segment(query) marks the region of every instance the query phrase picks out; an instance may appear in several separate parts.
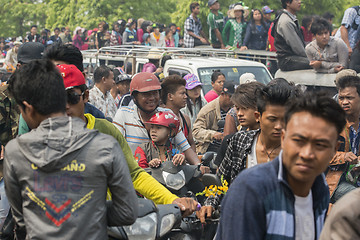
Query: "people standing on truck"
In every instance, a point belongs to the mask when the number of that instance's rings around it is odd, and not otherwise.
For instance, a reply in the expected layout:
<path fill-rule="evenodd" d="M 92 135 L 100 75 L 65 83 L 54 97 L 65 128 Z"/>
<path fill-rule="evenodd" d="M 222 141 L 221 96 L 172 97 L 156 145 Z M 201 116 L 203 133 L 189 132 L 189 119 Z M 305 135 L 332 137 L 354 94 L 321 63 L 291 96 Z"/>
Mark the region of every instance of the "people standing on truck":
<path fill-rule="evenodd" d="M 175 47 L 175 42 L 173 36 L 174 36 L 173 32 L 170 28 L 166 28 L 165 33 L 165 43 L 166 47 Z"/>
<path fill-rule="evenodd" d="M 271 19 L 272 17 L 272 13 L 275 11 L 273 10 L 268 6 L 264 6 L 262 9 L 262 11 L 265 23 L 268 25 L 269 28 L 271 23 L 272 23 Z"/>
<path fill-rule="evenodd" d="M 25 42 L 40 42 L 41 38 L 40 40 L 40 36 L 41 35 L 37 34 L 37 29 L 38 31 L 37 25 L 32 25 L 30 28 L 30 34 L 28 34 L 25 38 Z"/>
<path fill-rule="evenodd" d="M 171 30 L 173 34 L 174 43 L 175 47 L 179 47 L 179 43 L 180 39 L 179 32 L 178 33 L 176 25 L 175 23 L 171 23 L 169 26 L 169 27 Z"/>
<path fill-rule="evenodd" d="M 99 23 L 98 27 L 99 29 L 97 33 L 96 34 L 96 40 L 95 44 L 97 49 L 98 50 L 106 45 L 106 42 L 111 40 L 110 39 L 106 34 L 109 28 L 109 25 L 104 21 L 103 21 Z"/>
<path fill-rule="evenodd" d="M 182 165 L 185 161 L 184 155 L 179 153 L 172 145 L 170 139 L 174 137 L 179 129 L 180 123 L 179 118 L 174 114 L 170 112 L 156 112 L 145 124 L 151 124 L 150 131 L 151 141 L 147 143 L 142 143 L 135 151 L 135 157 L 137 160 L 140 167 L 145 168 L 151 167 L 154 168 L 159 167 L 162 162 L 168 161 L 172 161 L 176 165 Z"/>
<path fill-rule="evenodd" d="M 137 38 L 137 36 L 135 28 L 136 23 L 135 22 L 131 22 L 126 24 L 126 28 L 123 34 L 123 36 L 122 40 L 124 45 L 132 44 L 137 45 L 141 44 L 140 43 Z"/>
<path fill-rule="evenodd" d="M 233 16 L 233 18 L 230 18 L 226 23 L 222 33 L 222 37 L 224 44 L 227 48 L 236 47 L 234 48 L 239 48 L 242 46 L 245 35 L 247 23 L 245 22 L 244 15 L 245 10 L 243 6 L 241 5 L 237 5 L 231 10 L 230 16 Z"/>
<path fill-rule="evenodd" d="M 111 33 L 110 42 L 110 46 L 117 46 L 122 44 L 122 37 L 120 33 L 120 25 L 117 21 L 113 23 L 113 29 Z"/>
<path fill-rule="evenodd" d="M 60 34 L 60 30 L 57 26 L 55 29 L 54 27 L 54 36 L 53 34 L 50 38 L 51 41 L 52 39 L 53 43 L 61 43 L 62 41 L 59 35 Z"/>
<path fill-rule="evenodd" d="M 155 23 L 152 25 L 153 31 L 154 32 L 150 33 L 150 45 L 153 47 L 165 47 L 165 37 L 160 31 L 160 26 L 157 24 Z"/>
<path fill-rule="evenodd" d="M 250 20 L 248 24 L 247 25 L 245 37 L 242 46 L 240 50 L 254 49 L 255 50 L 266 50 L 267 36 L 267 34 L 269 26 L 265 23 L 264 18 L 261 11 L 258 9 L 253 9 L 253 10 L 250 16 Z"/>
<path fill-rule="evenodd" d="M 335 37 L 341 37 L 346 44 L 348 48 L 349 54 L 351 55 L 356 44 L 360 39 L 360 5 L 352 7 L 351 7 L 345 10 L 341 25 L 336 34 Z"/>
<path fill-rule="evenodd" d="M 208 3 L 208 7 L 210 8 L 210 12 L 207 18 L 207 23 L 209 27 L 209 38 L 213 48 L 220 48 L 224 49 L 225 47 L 222 37 L 222 33 L 224 26 L 224 18 L 223 14 L 219 11 L 220 7 L 220 3 L 216 0 L 209 0 Z"/>
<path fill-rule="evenodd" d="M 175 74 L 176 75 L 171 75 L 167 77 L 162 81 L 161 88 L 161 99 L 166 108 L 171 109 L 173 113 L 177 116 L 180 122 L 180 127 L 185 137 L 190 145 L 195 152 L 196 148 L 195 142 L 192 135 L 192 131 L 190 119 L 187 115 L 182 113 L 180 110 L 186 106 L 187 97 L 186 92 L 186 80 Z"/>
<path fill-rule="evenodd" d="M 212 90 L 211 90 L 204 96 L 207 102 L 209 103 L 217 98 L 221 93 L 223 89 L 223 85 L 226 80 L 225 76 L 222 72 L 218 71 L 214 71 L 211 77 L 211 80 Z"/>
<path fill-rule="evenodd" d="M 72 38 L 70 33 L 70 29 L 69 27 L 65 27 L 64 30 L 64 32 L 59 35 L 62 41 L 62 43 L 67 44 L 72 44 Z"/>
<path fill-rule="evenodd" d="M 289 71 L 306 69 L 310 69 L 309 61 L 306 55 L 305 48 L 305 44 L 303 36 L 296 17 L 296 13 L 301 10 L 301 1 L 297 0 L 281 0 L 284 11 L 278 16 L 274 22 L 274 26 L 271 34 L 274 36 L 275 42 L 275 47 L 277 51 L 277 57 L 279 68 L 283 71 Z"/>
<path fill-rule="evenodd" d="M 75 28 L 73 40 L 73 45 L 76 46 L 79 50 L 83 50 L 83 47 L 85 43 L 84 42 L 83 37 L 83 33 L 85 29 L 84 29 L 79 26 L 78 26 Z"/>
<path fill-rule="evenodd" d="M 308 45 L 312 40 L 313 42 L 313 35 L 311 31 L 312 21 L 313 23 L 314 17 L 312 16 L 304 16 L 302 20 L 302 24 L 301 28 L 304 38 L 305 45 Z"/>
<path fill-rule="evenodd" d="M 326 20 L 322 18 L 316 18 L 313 22 L 311 27 L 311 31 L 315 38 L 312 42 L 307 45 L 305 49 L 311 66 L 318 72 L 332 73 L 336 73 L 347 67 L 348 65 L 349 56 L 347 47 L 345 43 L 341 38 L 337 38 L 330 36 L 330 32 L 331 28 L 330 23 Z"/>
<path fill-rule="evenodd" d="M 190 9 L 191 13 L 189 17 L 185 20 L 184 29 L 184 44 L 186 48 L 192 48 L 196 46 L 204 45 L 208 45 L 210 43 L 209 42 L 204 33 L 202 29 L 201 21 L 199 20 L 197 16 L 199 15 L 200 11 L 200 7 L 199 3 L 195 2 L 194 2 L 190 4 Z"/>
<path fill-rule="evenodd" d="M 224 123 L 226 115 L 229 110 L 233 105 L 230 99 L 232 95 L 235 91 L 234 83 L 230 82 L 225 82 L 223 85 L 222 91 L 219 97 L 214 100 L 206 105 L 201 109 L 193 126 L 193 135 L 196 142 L 196 147 L 197 153 L 202 154 L 209 151 L 217 152 L 224 137 L 223 132 L 223 128 L 224 124 L 219 124 L 222 122 Z"/>
<path fill-rule="evenodd" d="M 202 88 L 201 86 L 203 85 L 195 74 L 188 74 L 183 77 L 186 81 L 186 85 L 185 85 L 187 97 L 186 102 L 187 102 L 185 107 L 181 109 L 181 112 L 189 116 L 190 118 L 190 124 L 192 130 L 193 126 L 193 125 L 199 112 L 202 108 L 204 106 L 208 103 L 207 102 L 203 96 L 201 94 Z"/>

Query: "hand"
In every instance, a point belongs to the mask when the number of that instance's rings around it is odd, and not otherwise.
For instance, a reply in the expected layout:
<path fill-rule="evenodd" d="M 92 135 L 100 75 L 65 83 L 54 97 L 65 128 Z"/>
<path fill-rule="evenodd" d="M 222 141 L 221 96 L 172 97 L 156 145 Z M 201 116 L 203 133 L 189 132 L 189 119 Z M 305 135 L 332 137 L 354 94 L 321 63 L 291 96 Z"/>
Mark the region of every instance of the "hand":
<path fill-rule="evenodd" d="M 240 51 L 247 50 L 248 50 L 247 46 L 242 46 L 241 48 L 240 46 Z"/>
<path fill-rule="evenodd" d="M 224 136 L 223 137 L 223 133 L 218 132 L 214 134 L 212 138 L 216 140 L 222 140 Z"/>
<path fill-rule="evenodd" d="M 177 204 L 182 212 L 182 216 L 184 217 L 188 216 L 193 213 L 193 212 L 197 210 L 197 208 L 198 202 L 192 199 L 193 198 L 188 198 L 182 197 L 184 198 L 178 198 L 173 201 L 172 204 Z"/>
<path fill-rule="evenodd" d="M 201 37 L 200 40 L 203 44 L 208 44 L 208 41 L 204 38 Z"/>
<path fill-rule="evenodd" d="M 351 47 L 349 45 L 348 48 L 349 55 L 350 57 L 353 51 Z"/>
<path fill-rule="evenodd" d="M 358 158 L 354 153 L 350 152 L 346 152 L 344 156 L 344 158 L 345 162 L 349 162 L 351 164 L 357 164 L 358 162 Z"/>
<path fill-rule="evenodd" d="M 172 160 L 172 161 L 175 166 L 180 165 L 182 165 L 183 164 L 185 160 L 185 156 L 182 154 L 175 154 Z"/>
<path fill-rule="evenodd" d="M 345 68 L 341 65 L 337 65 L 339 66 L 334 67 L 334 72 L 337 73 L 344 69 Z"/>
<path fill-rule="evenodd" d="M 210 173 L 210 168 L 206 166 L 200 166 L 200 169 L 199 169 L 202 174 L 209 173 Z"/>
<path fill-rule="evenodd" d="M 207 218 L 211 218 L 212 214 L 212 213 L 214 210 L 215 209 L 211 206 L 202 206 L 200 210 L 196 212 L 196 216 L 200 219 L 201 223 L 205 223 L 205 219 Z"/>
<path fill-rule="evenodd" d="M 311 61 L 309 65 L 316 69 L 319 69 L 321 67 L 321 63 L 323 62 L 319 61 Z"/>
<path fill-rule="evenodd" d="M 225 45 L 223 44 L 221 44 L 221 49 L 226 49 Z"/>
<path fill-rule="evenodd" d="M 161 160 L 157 158 L 154 159 L 153 159 L 149 162 L 149 166 L 155 168 L 159 167 L 160 163 L 161 165 Z"/>
<path fill-rule="evenodd" d="M 160 67 L 156 69 L 155 73 L 159 73 L 163 72 L 163 68 L 161 67 Z"/>

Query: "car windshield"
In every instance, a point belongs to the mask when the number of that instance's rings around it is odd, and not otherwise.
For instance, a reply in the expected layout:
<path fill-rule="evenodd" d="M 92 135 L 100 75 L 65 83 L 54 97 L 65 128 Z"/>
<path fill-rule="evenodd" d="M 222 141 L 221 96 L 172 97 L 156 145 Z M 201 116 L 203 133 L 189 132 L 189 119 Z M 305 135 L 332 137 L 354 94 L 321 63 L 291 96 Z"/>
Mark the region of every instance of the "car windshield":
<path fill-rule="evenodd" d="M 223 67 L 199 68 L 198 70 L 198 74 L 201 81 L 204 85 L 203 84 L 203 89 L 204 93 L 206 93 L 212 89 L 211 82 L 211 76 L 214 71 L 219 71 L 223 73 L 224 74 L 227 81 L 232 81 L 236 84 L 234 85 L 239 85 L 239 80 L 241 75 L 245 73 L 252 73 L 255 75 L 255 79 L 260 82 L 265 84 L 269 83 L 272 79 L 271 75 L 268 73 L 264 67 L 256 66 L 236 66 L 232 67 Z"/>

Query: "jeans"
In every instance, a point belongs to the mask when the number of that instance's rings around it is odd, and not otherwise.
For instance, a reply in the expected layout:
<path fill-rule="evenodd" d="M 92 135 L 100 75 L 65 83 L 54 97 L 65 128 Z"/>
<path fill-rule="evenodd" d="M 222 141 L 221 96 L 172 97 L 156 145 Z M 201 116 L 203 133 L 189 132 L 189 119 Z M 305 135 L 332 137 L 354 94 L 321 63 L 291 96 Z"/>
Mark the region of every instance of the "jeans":
<path fill-rule="evenodd" d="M 307 57 L 296 56 L 294 55 L 295 56 L 290 56 L 278 58 L 278 67 L 283 71 L 290 71 L 308 69 L 312 69 L 312 67 L 308 64 L 310 63 Z"/>

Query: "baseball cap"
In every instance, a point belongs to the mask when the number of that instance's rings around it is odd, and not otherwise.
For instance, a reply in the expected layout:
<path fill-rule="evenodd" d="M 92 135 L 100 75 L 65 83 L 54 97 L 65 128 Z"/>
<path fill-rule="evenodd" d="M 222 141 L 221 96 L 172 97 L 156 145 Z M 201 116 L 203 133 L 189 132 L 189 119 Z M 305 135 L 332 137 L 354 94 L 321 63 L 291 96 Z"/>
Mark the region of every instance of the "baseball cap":
<path fill-rule="evenodd" d="M 262 12 L 266 14 L 274 12 L 274 10 L 272 10 L 269 6 L 265 6 L 262 8 Z"/>
<path fill-rule="evenodd" d="M 217 0 L 209 0 L 208 3 L 208 7 L 212 6 L 213 4 L 217 2 Z"/>
<path fill-rule="evenodd" d="M 20 46 L 18 51 L 17 58 L 19 63 L 28 63 L 32 60 L 38 59 L 42 59 L 44 50 L 45 49 L 44 45 L 38 42 L 26 42 Z"/>
<path fill-rule="evenodd" d="M 121 82 L 126 81 L 130 82 L 131 80 L 131 75 L 127 74 L 123 73 L 125 74 L 121 74 L 116 77 L 115 82 L 117 84 Z"/>
<path fill-rule="evenodd" d="M 223 92 L 226 93 L 230 94 L 231 95 L 235 93 L 235 86 L 233 82 L 229 81 L 225 81 L 223 85 Z"/>
<path fill-rule="evenodd" d="M 203 85 L 199 80 L 197 76 L 194 74 L 188 74 L 183 77 L 186 81 L 186 86 L 184 87 L 188 90 L 194 89 L 194 88 L 198 86 Z"/>
<path fill-rule="evenodd" d="M 240 84 L 242 84 L 256 81 L 255 76 L 253 73 L 247 73 L 249 72 L 245 73 L 241 75 L 239 80 L 240 82 Z"/>
<path fill-rule="evenodd" d="M 77 86 L 84 85 L 85 83 L 85 78 L 81 71 L 74 65 L 62 64 L 61 65 L 57 65 L 57 67 L 59 70 L 63 78 L 65 87 L 66 90 L 71 89 Z"/>

